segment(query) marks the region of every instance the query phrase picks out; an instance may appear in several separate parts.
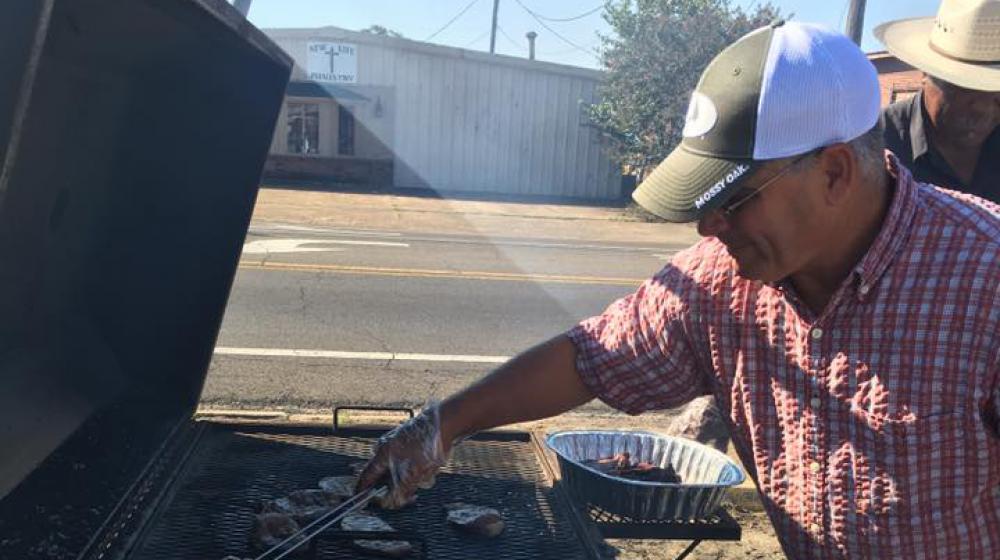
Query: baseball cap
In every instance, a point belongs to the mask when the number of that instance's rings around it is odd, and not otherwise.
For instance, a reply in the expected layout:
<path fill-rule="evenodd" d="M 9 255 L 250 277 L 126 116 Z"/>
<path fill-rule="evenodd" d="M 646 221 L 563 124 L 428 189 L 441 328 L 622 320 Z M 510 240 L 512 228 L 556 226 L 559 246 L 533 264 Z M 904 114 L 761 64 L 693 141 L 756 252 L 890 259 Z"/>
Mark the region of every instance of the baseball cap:
<path fill-rule="evenodd" d="M 767 161 L 802 154 L 827 145 L 853 140 L 873 128 L 879 119 L 881 95 L 876 70 L 858 46 L 842 34 L 817 24 L 779 21 L 748 33 L 717 55 L 703 73 L 691 98 L 680 143 L 633 192 L 633 198 L 645 209 L 671 222 L 693 222 L 724 203 L 737 191 L 741 182 Z"/>

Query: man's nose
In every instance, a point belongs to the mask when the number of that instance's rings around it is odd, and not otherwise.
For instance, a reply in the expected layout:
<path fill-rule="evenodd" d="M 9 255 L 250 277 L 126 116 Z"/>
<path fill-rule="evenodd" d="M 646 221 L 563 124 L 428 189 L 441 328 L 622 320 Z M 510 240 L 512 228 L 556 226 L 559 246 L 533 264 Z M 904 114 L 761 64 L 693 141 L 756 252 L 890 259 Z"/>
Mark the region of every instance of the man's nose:
<path fill-rule="evenodd" d="M 721 210 L 716 209 L 709 212 L 702 217 L 698 222 L 698 233 L 703 237 L 716 237 L 720 234 L 728 230 L 730 226 L 728 220 Z"/>

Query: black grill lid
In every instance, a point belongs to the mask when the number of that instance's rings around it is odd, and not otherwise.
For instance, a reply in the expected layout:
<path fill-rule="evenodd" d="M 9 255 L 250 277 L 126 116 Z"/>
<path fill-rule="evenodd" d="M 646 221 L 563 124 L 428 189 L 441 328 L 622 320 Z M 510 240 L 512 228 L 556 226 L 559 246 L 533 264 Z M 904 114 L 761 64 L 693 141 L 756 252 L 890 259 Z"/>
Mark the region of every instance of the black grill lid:
<path fill-rule="evenodd" d="M 102 408 L 146 399 L 162 405 L 145 411 L 168 422 L 196 406 L 237 264 L 291 66 L 290 59 L 222 0 L 9 0 L 0 3 L 0 264 L 0 450 L 0 500 L 8 494 L 70 435 Z M 134 422 L 134 430 L 147 430 L 143 422 Z"/>

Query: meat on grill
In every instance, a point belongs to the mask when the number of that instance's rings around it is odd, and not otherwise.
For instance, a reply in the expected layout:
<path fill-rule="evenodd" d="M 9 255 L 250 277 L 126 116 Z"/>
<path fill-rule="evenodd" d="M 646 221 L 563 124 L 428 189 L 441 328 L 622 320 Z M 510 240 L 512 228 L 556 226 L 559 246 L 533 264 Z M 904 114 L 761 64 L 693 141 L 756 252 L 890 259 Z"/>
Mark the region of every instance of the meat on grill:
<path fill-rule="evenodd" d="M 495 509 L 483 506 L 460 503 L 449 503 L 444 506 L 447 511 L 447 522 L 462 530 L 477 535 L 492 538 L 497 536 L 505 529 L 505 523 L 499 512 Z"/>
<path fill-rule="evenodd" d="M 296 490 L 285 497 L 265 501 L 260 505 L 258 513 L 278 513 L 288 515 L 301 525 L 307 525 L 341 503 L 342 498 L 336 494 L 319 489 Z"/>
<path fill-rule="evenodd" d="M 335 493 L 325 491 L 321 489 L 307 489 L 295 491 L 289 494 L 288 499 L 293 505 L 303 507 L 312 506 L 335 507 L 342 502 L 342 497 Z"/>
<path fill-rule="evenodd" d="M 681 478 L 669 463 L 664 467 L 658 467 L 647 462 L 633 461 L 628 451 L 610 457 L 593 460 L 583 461 L 583 464 L 606 474 L 639 481 L 669 483 L 681 483 Z"/>
<path fill-rule="evenodd" d="M 358 475 L 342 475 L 340 476 L 332 476 L 321 479 L 318 484 L 321 489 L 345 499 L 352 497 L 358 480 Z M 383 509 L 398 509 L 410 505 L 416 501 L 416 497 L 414 494 L 406 504 L 393 507 L 386 507 L 388 500 L 388 496 L 382 496 L 374 499 L 374 503 L 379 507 Z M 351 464 L 351 469 L 354 470 L 358 468 L 363 469 L 364 464 L 360 463 Z"/>
<path fill-rule="evenodd" d="M 363 551 L 391 558 L 401 558 L 410 554 L 414 548 L 408 541 L 390 540 L 353 540 L 352 545 Z M 341 521 L 341 530 L 355 532 L 390 532 L 394 531 L 391 525 L 376 516 L 365 513 L 350 514 Z"/>
<path fill-rule="evenodd" d="M 346 499 L 352 497 L 358 480 L 358 476 L 348 475 L 343 476 L 332 476 L 321 479 L 318 483 L 320 489 L 342 499 Z"/>
<path fill-rule="evenodd" d="M 261 513 L 256 516 L 253 531 L 251 537 L 251 543 L 255 549 L 263 551 L 272 548 L 299 531 L 300 527 L 290 515 L 279 513 Z M 304 552 L 306 547 L 298 547 L 297 552 Z"/>

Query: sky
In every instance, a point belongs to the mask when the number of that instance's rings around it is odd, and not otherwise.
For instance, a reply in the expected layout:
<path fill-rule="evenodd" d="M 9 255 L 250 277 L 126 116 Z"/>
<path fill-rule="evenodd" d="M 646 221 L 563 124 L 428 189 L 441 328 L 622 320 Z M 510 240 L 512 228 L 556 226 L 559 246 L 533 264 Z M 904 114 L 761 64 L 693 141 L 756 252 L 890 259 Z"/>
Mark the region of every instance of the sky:
<path fill-rule="evenodd" d="M 292 27 L 320 27 L 330 25 L 353 30 L 379 25 L 400 33 L 410 39 L 487 52 L 489 48 L 493 0 L 253 0 L 248 18 L 259 28 Z M 499 0 L 496 53 L 522 57 L 527 57 L 527 32 L 536 31 L 536 59 L 576 66 L 599 68 L 599 62 L 593 50 L 599 46 L 598 32 L 609 33 L 610 29 L 598 8 L 604 0 Z M 889 20 L 935 15 L 940 0 L 867 0 L 862 47 L 865 51 L 884 50 L 872 33 L 872 28 Z M 821 23 L 843 31 L 850 0 L 771 0 L 781 13 L 796 20 Z M 746 8 L 760 5 L 764 0 L 731 0 L 731 4 Z M 570 21 L 550 20 L 577 18 Z"/>

